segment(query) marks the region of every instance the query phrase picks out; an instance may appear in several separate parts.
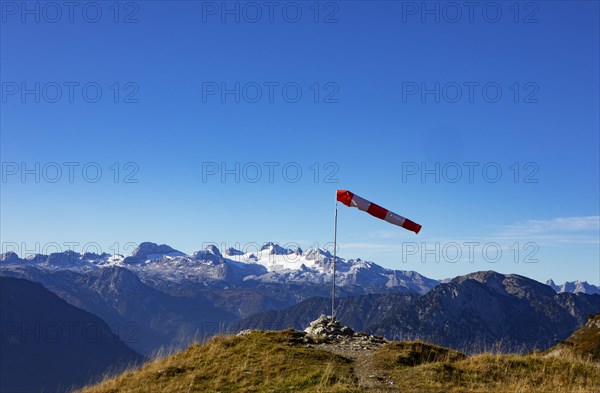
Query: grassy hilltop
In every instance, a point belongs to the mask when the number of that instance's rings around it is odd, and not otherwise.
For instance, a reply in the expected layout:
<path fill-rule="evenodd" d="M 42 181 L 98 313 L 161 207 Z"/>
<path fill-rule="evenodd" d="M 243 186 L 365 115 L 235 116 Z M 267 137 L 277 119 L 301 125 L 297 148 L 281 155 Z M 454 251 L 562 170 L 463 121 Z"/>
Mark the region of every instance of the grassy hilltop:
<path fill-rule="evenodd" d="M 360 347 L 361 343 L 306 343 L 304 334 L 293 330 L 274 332 L 255 331 L 235 337 L 215 337 L 205 344 L 196 344 L 177 354 L 160 358 L 84 389 L 84 393 L 147 392 L 489 392 L 538 392 L 591 393 L 600 391 L 600 364 L 592 358 L 581 356 L 574 352 L 561 352 L 559 356 L 553 356 L 551 351 L 523 355 L 511 354 L 507 355 L 487 353 L 468 357 L 456 351 L 421 342 L 387 342 L 375 347 Z M 347 351 L 348 345 L 354 345 L 355 351 Z"/>
<path fill-rule="evenodd" d="M 591 360 L 596 362 L 600 362 L 600 313 L 594 316 L 591 316 L 586 324 L 575 332 L 567 339 L 548 351 L 550 355 L 563 356 L 575 356 Z"/>

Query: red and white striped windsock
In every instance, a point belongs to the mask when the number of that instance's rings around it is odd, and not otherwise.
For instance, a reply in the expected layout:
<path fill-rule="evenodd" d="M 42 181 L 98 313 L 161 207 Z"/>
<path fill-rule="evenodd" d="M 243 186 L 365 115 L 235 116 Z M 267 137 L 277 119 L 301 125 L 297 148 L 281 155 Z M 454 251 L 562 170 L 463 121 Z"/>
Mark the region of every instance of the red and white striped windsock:
<path fill-rule="evenodd" d="M 422 226 L 408 219 L 390 211 L 380 206 L 362 198 L 347 190 L 337 190 L 337 200 L 349 207 L 356 207 L 360 210 L 367 212 L 373 216 L 412 231 L 418 234 L 422 227 Z"/>

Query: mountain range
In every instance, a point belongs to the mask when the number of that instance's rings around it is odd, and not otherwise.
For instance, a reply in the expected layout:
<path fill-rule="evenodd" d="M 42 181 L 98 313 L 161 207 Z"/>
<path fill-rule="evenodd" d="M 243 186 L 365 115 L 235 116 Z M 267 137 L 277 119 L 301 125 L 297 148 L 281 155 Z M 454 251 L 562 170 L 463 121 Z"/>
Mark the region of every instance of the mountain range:
<path fill-rule="evenodd" d="M 71 304 L 99 316 L 136 351 L 148 355 L 160 348 L 182 348 L 191 342 L 223 330 L 231 323 L 255 313 L 271 309 L 282 309 L 314 296 L 329 296 L 331 288 L 327 277 L 331 278 L 333 256 L 324 249 L 299 250 L 286 249 L 274 243 L 267 243 L 257 251 L 245 253 L 229 247 L 222 255 L 216 246 L 208 246 L 203 250 L 187 255 L 168 246 L 144 242 L 129 256 L 87 253 L 81 254 L 70 251 L 46 255 L 36 254 L 23 259 L 11 252 L 0 255 L 0 275 L 17 277 L 40 283 Z M 429 279 L 415 272 L 385 269 L 371 261 L 337 259 L 338 296 L 345 296 L 381 292 L 425 293 L 437 285 L 438 281 Z"/>
<path fill-rule="evenodd" d="M 301 328 L 321 313 L 330 314 L 330 283 L 334 257 L 326 250 L 315 248 L 306 250 L 285 248 L 275 243 L 267 243 L 249 252 L 230 248 L 221 252 L 214 244 L 188 255 L 167 245 L 143 242 L 130 256 L 67 252 L 21 258 L 11 252 L 0 255 L 0 275 L 17 277 L 40 283 L 69 303 L 102 318 L 130 347 L 146 356 L 161 348 L 180 348 L 219 332 L 244 329 L 250 326 L 262 328 Z M 546 347 L 565 337 L 582 324 L 586 315 L 600 311 L 600 298 L 584 293 L 594 288 L 580 285 L 576 294 L 568 293 L 570 286 L 565 286 L 562 294 L 554 288 L 522 276 L 480 272 L 439 282 L 412 271 L 386 269 L 369 260 L 337 258 L 338 317 L 351 327 L 399 339 L 419 338 L 452 347 L 470 351 L 474 345 L 488 347 L 503 340 L 506 349 Z"/>
<path fill-rule="evenodd" d="M 568 336 L 587 321 L 589 315 L 600 312 L 600 295 L 557 293 L 546 285 L 520 275 L 504 275 L 489 270 L 456 277 L 449 283 L 441 285 L 417 299 L 396 315 L 390 316 L 372 327 L 375 332 L 396 339 L 413 339 L 417 338 L 462 349 L 467 352 L 476 352 L 492 349 L 503 352 L 545 349 Z"/>
<path fill-rule="evenodd" d="M 46 255 L 38 254 L 22 259 L 13 251 L 0 255 L 0 266 L 33 266 L 49 270 L 68 270 L 82 272 L 107 267 L 122 267 L 135 272 L 141 279 L 162 287 L 187 285 L 188 284 L 218 287 L 226 287 L 230 286 L 249 287 L 261 284 L 292 284 L 296 283 L 314 285 L 328 284 L 331 282 L 333 255 L 327 250 L 316 248 L 306 250 L 285 248 L 275 243 L 267 243 L 253 251 L 245 252 L 228 247 L 223 256 L 216 245 L 209 245 L 204 249 L 187 255 L 167 245 L 145 242 L 140 244 L 130 256 L 87 253 L 81 254 L 71 251 Z M 346 260 L 338 257 L 336 264 L 336 281 L 339 286 L 362 288 L 366 290 L 382 291 L 388 289 L 424 293 L 440 283 L 415 272 L 387 269 L 372 262 L 356 259 Z"/>
<path fill-rule="evenodd" d="M 418 339 L 468 352 L 479 352 L 492 349 L 504 352 L 544 349 L 567 337 L 576 329 L 586 322 L 589 315 L 600 312 L 600 295 L 557 293 L 548 286 L 520 275 L 504 275 L 489 270 L 456 277 L 449 282 L 443 283 L 422 296 L 403 294 L 372 294 L 340 299 L 337 304 L 336 317 L 343 323 L 353 328 L 397 340 L 411 340 Z M 263 312 L 246 318 L 234 325 L 234 330 L 256 329 L 277 330 L 288 328 L 300 329 L 320 314 L 330 314 L 331 300 L 324 298 L 312 298 L 286 309 Z"/>
<path fill-rule="evenodd" d="M 165 348 L 168 352 L 184 348 L 194 341 L 202 342 L 214 334 L 236 332 L 247 329 L 303 329 L 321 314 L 330 314 L 333 256 L 324 249 L 289 249 L 270 242 L 250 252 L 230 248 L 221 252 L 214 244 L 188 255 L 167 245 L 144 242 L 130 256 L 71 252 L 38 254 L 23 258 L 11 252 L 0 255 L 0 272 L 2 288 L 2 322 L 27 321 L 67 321 L 88 322 L 98 326 L 110 343 L 101 340 L 101 348 L 80 343 L 75 346 L 49 346 L 44 343 L 11 342 L 1 347 L 2 375 L 15 375 L 17 379 L 3 378 L 0 391 L 54 389 L 78 386 L 105 371 L 120 367 L 124 361 L 135 362 Z M 336 263 L 336 318 L 354 329 L 398 340 L 419 339 L 469 352 L 477 352 L 492 348 L 502 351 L 518 351 L 548 348 L 584 324 L 588 315 L 600 312 L 600 295 L 587 293 L 595 290 L 587 282 L 561 286 L 547 285 L 522 276 L 490 272 L 478 272 L 442 281 L 430 279 L 416 272 L 387 269 L 369 261 L 337 258 Z M 66 357 L 75 363 L 59 370 L 49 359 Z M 33 364 L 37 374 L 22 385 L 25 370 Z"/>

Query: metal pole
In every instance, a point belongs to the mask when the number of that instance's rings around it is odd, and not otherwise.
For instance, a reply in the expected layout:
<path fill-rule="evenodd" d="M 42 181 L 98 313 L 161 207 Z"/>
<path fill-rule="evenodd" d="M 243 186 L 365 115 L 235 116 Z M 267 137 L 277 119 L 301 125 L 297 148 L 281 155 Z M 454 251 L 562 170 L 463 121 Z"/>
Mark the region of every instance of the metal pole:
<path fill-rule="evenodd" d="M 336 202 L 335 212 L 334 227 L 334 248 L 333 269 L 332 292 L 332 319 L 335 320 L 335 291 L 336 281 L 335 283 L 336 275 L 336 262 L 337 240 L 337 199 Z"/>

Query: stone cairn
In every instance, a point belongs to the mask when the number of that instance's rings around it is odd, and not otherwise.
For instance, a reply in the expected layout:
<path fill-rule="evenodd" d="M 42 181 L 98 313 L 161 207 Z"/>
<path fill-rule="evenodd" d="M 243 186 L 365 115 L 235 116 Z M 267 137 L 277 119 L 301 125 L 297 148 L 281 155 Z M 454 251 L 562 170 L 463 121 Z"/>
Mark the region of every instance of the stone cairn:
<path fill-rule="evenodd" d="M 309 326 L 304 331 L 307 341 L 327 343 L 335 343 L 351 341 L 359 341 L 375 343 L 384 343 L 385 339 L 382 337 L 370 335 L 363 333 L 358 333 L 349 327 L 340 325 L 340 322 L 330 316 L 322 315 L 319 318 L 311 322 Z"/>
<path fill-rule="evenodd" d="M 348 326 L 344 326 L 338 321 L 330 316 L 322 315 L 319 318 L 311 322 L 309 326 L 302 332 L 297 332 L 301 337 L 300 342 L 307 344 L 309 346 L 312 344 L 333 344 L 336 346 L 350 346 L 356 349 L 370 349 L 377 348 L 388 341 L 381 337 L 360 332 L 356 332 Z M 243 336 L 251 333 L 256 330 L 248 329 L 239 332 L 236 336 Z"/>

